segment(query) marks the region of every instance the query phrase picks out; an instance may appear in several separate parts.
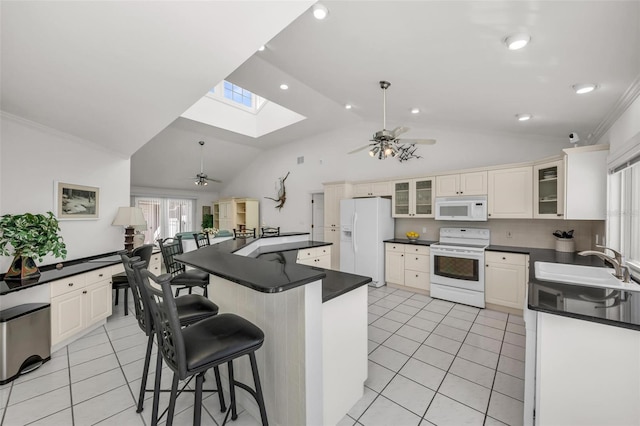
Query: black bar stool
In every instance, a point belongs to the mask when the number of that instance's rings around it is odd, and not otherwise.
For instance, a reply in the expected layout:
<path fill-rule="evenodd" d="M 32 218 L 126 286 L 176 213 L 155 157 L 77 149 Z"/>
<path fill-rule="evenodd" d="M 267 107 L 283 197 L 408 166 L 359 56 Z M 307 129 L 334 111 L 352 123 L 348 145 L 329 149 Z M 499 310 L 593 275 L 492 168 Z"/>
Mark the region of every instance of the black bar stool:
<path fill-rule="evenodd" d="M 115 305 L 118 305 L 119 299 L 119 293 L 120 289 L 124 289 L 124 308 L 125 316 L 128 315 L 128 295 L 130 286 L 129 281 L 125 272 L 122 272 L 117 274 L 112 275 L 112 289 L 115 290 Z M 154 245 L 150 244 L 146 244 L 136 248 L 131 252 L 131 257 L 138 257 L 148 265 L 151 257 Z"/>
<path fill-rule="evenodd" d="M 244 228 L 236 230 L 234 227 L 233 231 L 234 235 L 234 239 L 241 238 L 246 238 L 251 237 L 256 238 L 256 228 L 250 228 L 252 229 Z"/>
<path fill-rule="evenodd" d="M 202 247 L 210 245 L 210 241 L 209 234 L 207 233 L 194 233 L 193 236 L 196 243 L 196 245 L 198 249 Z"/>
<path fill-rule="evenodd" d="M 157 240 L 159 244 L 162 254 L 167 273 L 171 274 L 171 284 L 177 287 L 175 291 L 175 297 L 179 296 L 180 291 L 184 289 L 188 289 L 189 294 L 192 294 L 193 287 L 202 287 L 204 291 L 204 297 L 208 296 L 209 273 L 199 270 L 186 270 L 185 265 L 175 260 L 175 256 L 183 253 L 182 241 L 179 235 L 174 239 L 169 238 Z"/>
<path fill-rule="evenodd" d="M 134 304 L 136 317 L 139 326 L 148 339 L 142 378 L 136 412 L 142 412 L 145 392 L 154 391 L 152 418 L 152 423 L 156 425 L 158 412 L 160 384 L 162 365 L 162 354 L 158 351 L 156 362 L 156 384 L 153 390 L 146 389 L 155 329 L 150 307 L 147 301 L 151 299 L 146 293 L 146 288 L 140 282 L 133 268 L 135 264 L 140 268 L 146 268 L 145 263 L 138 258 L 129 258 L 125 253 L 121 253 L 126 276 L 129 280 L 134 298 Z M 179 297 L 175 299 L 180 325 L 184 327 L 213 316 L 217 314 L 219 309 L 217 305 L 203 296 L 191 294 Z M 222 389 L 219 370 L 216 366 L 214 372 L 218 390 Z M 222 412 L 226 411 L 223 393 L 219 391 L 219 397 Z"/>
<path fill-rule="evenodd" d="M 188 377 L 196 376 L 196 389 L 193 424 L 199 426 L 201 421 L 202 385 L 205 372 L 226 362 L 229 370 L 231 420 L 237 419 L 237 411 L 235 395 L 235 386 L 239 386 L 248 392 L 255 398 L 259 408 L 263 426 L 268 426 L 266 411 L 254 352 L 261 347 L 264 341 L 264 334 L 261 329 L 240 316 L 228 313 L 220 314 L 203 320 L 184 329 L 180 328 L 176 304 L 171 289 L 171 283 L 169 275 L 157 277 L 141 266 L 134 265 L 137 274 L 139 274 L 150 298 L 160 350 L 166 363 L 174 372 L 167 425 L 171 425 L 176 401 L 178 380 L 183 380 Z M 233 374 L 233 360 L 244 355 L 249 355 L 255 386 L 255 390 L 243 383 L 236 381 Z M 162 291 L 153 286 L 152 282 L 160 286 Z M 228 411 L 223 424 L 227 423 Z"/>

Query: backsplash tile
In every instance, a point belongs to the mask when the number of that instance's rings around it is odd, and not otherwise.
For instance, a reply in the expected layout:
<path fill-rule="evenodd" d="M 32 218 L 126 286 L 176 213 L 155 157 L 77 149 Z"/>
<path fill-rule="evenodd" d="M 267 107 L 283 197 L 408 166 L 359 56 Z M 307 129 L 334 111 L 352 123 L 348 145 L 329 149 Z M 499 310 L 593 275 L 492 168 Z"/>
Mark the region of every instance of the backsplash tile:
<path fill-rule="evenodd" d="M 574 237 L 577 251 L 595 249 L 595 234 L 599 235 L 600 244 L 605 231 L 605 221 L 591 221 L 540 219 L 495 219 L 484 222 L 469 222 L 437 221 L 433 219 L 395 219 L 395 238 L 406 238 L 405 233 L 411 231 L 419 232 L 421 240 L 438 240 L 440 227 L 455 227 L 488 228 L 491 232 L 491 244 L 524 247 L 555 249 L 555 237 L 551 234 L 556 230 L 565 231 L 574 230 Z M 507 237 L 507 232 L 511 232 L 511 238 Z M 427 232 L 423 232 L 422 228 L 426 228 Z"/>

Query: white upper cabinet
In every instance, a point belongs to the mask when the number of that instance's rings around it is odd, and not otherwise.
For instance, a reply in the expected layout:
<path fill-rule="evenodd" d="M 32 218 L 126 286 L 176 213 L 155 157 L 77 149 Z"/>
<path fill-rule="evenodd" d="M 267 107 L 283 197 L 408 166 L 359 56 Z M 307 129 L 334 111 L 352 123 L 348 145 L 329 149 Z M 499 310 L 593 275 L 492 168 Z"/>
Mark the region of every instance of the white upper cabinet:
<path fill-rule="evenodd" d="M 397 218 L 427 218 L 435 216 L 434 205 L 434 200 L 435 194 L 433 189 L 434 181 L 432 176 L 427 178 L 413 179 L 401 181 L 397 181 L 393 183 L 392 207 L 392 217 Z"/>
<path fill-rule="evenodd" d="M 533 196 L 534 218 L 542 218 L 559 219 L 564 217 L 564 164 L 563 160 L 551 162 L 533 166 L 533 174 L 534 194 Z"/>
<path fill-rule="evenodd" d="M 324 184 L 324 227 L 339 229 L 340 225 L 340 200 L 344 199 L 351 198 L 352 194 L 352 184 Z"/>
<path fill-rule="evenodd" d="M 565 149 L 566 193 L 565 218 L 581 220 L 606 220 L 607 170 L 608 145 L 592 145 L 583 147 Z"/>
<path fill-rule="evenodd" d="M 490 170 L 488 173 L 488 217 L 492 219 L 497 218 L 533 218 L 533 175 L 532 166 L 514 168 L 497 170 Z"/>
<path fill-rule="evenodd" d="M 392 196 L 393 189 L 393 185 L 391 181 L 384 181 L 380 182 L 373 182 L 354 184 L 353 187 L 353 197 L 379 197 Z"/>
<path fill-rule="evenodd" d="M 436 196 L 440 197 L 445 196 L 472 195 L 486 195 L 488 190 L 487 183 L 487 171 L 483 171 L 479 172 L 436 176 Z"/>

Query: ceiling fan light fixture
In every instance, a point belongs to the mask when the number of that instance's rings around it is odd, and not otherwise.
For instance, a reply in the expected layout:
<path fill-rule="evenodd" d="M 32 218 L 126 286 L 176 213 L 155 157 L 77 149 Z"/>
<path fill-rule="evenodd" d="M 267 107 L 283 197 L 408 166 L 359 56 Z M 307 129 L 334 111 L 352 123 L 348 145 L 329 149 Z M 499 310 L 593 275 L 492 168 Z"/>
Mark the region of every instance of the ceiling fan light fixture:
<path fill-rule="evenodd" d="M 312 6 L 313 16 L 318 20 L 323 20 L 327 17 L 329 12 L 326 6 L 323 5 L 319 3 L 317 3 Z"/>
<path fill-rule="evenodd" d="M 530 114 L 516 114 L 515 116 L 518 120 L 519 121 L 526 121 L 530 120 L 533 116 Z"/>
<path fill-rule="evenodd" d="M 412 108 L 411 111 L 412 114 L 416 114 L 420 113 L 420 109 L 418 108 Z"/>
<path fill-rule="evenodd" d="M 586 83 L 582 84 L 574 84 L 572 87 L 576 94 L 584 94 L 589 93 L 593 91 L 597 88 L 596 84 L 589 83 Z"/>
<path fill-rule="evenodd" d="M 507 46 L 509 50 L 518 50 L 524 48 L 530 42 L 531 38 L 528 34 L 520 33 L 522 34 L 516 34 L 508 36 L 504 39 L 504 42 Z"/>

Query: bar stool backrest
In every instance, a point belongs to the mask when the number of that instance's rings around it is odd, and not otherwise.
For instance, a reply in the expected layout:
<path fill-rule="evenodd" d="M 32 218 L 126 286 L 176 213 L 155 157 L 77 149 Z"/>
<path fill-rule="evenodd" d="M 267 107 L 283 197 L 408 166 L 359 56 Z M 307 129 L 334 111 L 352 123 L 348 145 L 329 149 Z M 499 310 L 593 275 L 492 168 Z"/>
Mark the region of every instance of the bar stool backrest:
<path fill-rule="evenodd" d="M 134 299 L 135 313 L 138 324 L 147 337 L 153 333 L 154 327 L 153 329 L 154 322 L 147 304 L 145 303 L 146 299 L 143 294 L 146 290 L 141 286 L 134 270 L 134 265 L 138 264 L 144 268 L 148 267 L 148 262 L 140 261 L 140 257 L 129 257 L 125 254 L 121 254 L 122 259 L 126 275 L 130 285 Z"/>
<path fill-rule="evenodd" d="M 173 238 L 159 239 L 157 240 L 159 244 L 167 273 L 171 274 L 172 277 L 185 272 L 185 266 L 179 262 L 175 260 L 175 255 L 184 254 L 180 237 L 172 239 Z"/>
<path fill-rule="evenodd" d="M 149 305 L 151 309 L 159 347 L 165 361 L 174 372 L 178 374 L 181 381 L 187 377 L 187 371 L 185 349 L 184 341 L 177 310 L 170 283 L 171 277 L 167 274 L 157 277 L 146 269 L 140 267 L 136 265 L 135 269 L 146 291 L 148 298 Z M 161 287 L 161 291 L 152 285 L 152 282 Z"/>
<path fill-rule="evenodd" d="M 202 247 L 210 244 L 209 234 L 207 233 L 194 233 L 193 236 L 196 243 L 197 248 L 201 248 Z"/>

